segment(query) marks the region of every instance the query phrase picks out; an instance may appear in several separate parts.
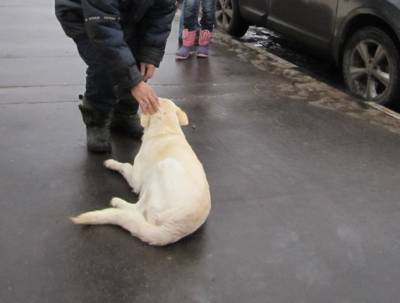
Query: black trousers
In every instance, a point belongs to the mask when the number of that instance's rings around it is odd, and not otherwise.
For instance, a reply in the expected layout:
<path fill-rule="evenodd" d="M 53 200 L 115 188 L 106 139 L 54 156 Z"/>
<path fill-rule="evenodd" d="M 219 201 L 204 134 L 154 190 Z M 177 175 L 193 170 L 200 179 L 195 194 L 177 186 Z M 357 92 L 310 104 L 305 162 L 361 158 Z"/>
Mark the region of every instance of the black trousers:
<path fill-rule="evenodd" d="M 105 113 L 113 110 L 118 113 L 131 115 L 136 113 L 138 109 L 138 103 L 135 101 L 130 92 L 131 88 L 118 85 L 109 73 L 106 66 L 102 61 L 101 56 L 86 36 L 75 40 L 80 56 L 87 65 L 86 76 L 86 83 L 85 96 L 89 103 L 94 109 Z"/>

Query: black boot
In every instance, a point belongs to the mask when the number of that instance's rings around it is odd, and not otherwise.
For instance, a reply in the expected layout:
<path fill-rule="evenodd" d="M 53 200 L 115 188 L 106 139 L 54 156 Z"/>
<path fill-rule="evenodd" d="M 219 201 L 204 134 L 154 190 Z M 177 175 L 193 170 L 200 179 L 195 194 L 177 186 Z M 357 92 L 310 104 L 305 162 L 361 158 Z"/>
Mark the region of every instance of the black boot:
<path fill-rule="evenodd" d="M 143 133 L 143 129 L 140 124 L 140 120 L 137 114 L 133 114 L 123 113 L 117 110 L 113 112 L 113 115 L 111 125 L 111 130 L 125 134 L 135 139 L 139 139 L 142 137 Z"/>
<path fill-rule="evenodd" d="M 90 152 L 103 153 L 111 151 L 110 132 L 111 113 L 107 112 L 102 112 L 94 109 L 90 104 L 86 98 L 83 98 L 83 104 L 79 105 L 83 120 L 86 126 L 87 136 L 87 147 Z"/>

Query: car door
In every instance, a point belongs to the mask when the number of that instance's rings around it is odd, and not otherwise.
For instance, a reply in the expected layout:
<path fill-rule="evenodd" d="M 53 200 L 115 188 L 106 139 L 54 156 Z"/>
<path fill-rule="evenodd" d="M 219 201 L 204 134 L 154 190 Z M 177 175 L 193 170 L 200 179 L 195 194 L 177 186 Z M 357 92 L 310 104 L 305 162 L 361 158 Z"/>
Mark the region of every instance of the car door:
<path fill-rule="evenodd" d="M 270 1 L 272 0 L 236 0 L 238 3 L 240 8 L 240 12 L 243 17 L 248 20 L 251 20 L 251 23 L 254 24 L 264 26 L 266 22 L 268 13 L 268 10 L 270 6 Z"/>
<path fill-rule="evenodd" d="M 335 24 L 337 8 L 339 0 L 270 0 L 270 6 L 268 20 L 269 24 L 278 31 L 285 33 L 301 40 L 318 48 L 329 48 L 332 37 Z"/>

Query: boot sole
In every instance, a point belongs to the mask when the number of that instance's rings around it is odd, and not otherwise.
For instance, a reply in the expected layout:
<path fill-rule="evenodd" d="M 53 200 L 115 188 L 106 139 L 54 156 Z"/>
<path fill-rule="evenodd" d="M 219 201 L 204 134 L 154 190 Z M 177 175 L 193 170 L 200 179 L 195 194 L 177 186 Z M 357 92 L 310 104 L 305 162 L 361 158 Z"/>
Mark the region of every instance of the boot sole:
<path fill-rule="evenodd" d="M 195 51 L 190 51 L 189 55 L 185 57 L 183 56 L 176 55 L 176 59 L 179 60 L 184 60 L 189 59 L 194 53 L 195 55 Z"/>
<path fill-rule="evenodd" d="M 190 56 L 190 55 L 186 57 L 180 56 L 176 56 L 176 60 L 185 60 L 191 57 Z"/>

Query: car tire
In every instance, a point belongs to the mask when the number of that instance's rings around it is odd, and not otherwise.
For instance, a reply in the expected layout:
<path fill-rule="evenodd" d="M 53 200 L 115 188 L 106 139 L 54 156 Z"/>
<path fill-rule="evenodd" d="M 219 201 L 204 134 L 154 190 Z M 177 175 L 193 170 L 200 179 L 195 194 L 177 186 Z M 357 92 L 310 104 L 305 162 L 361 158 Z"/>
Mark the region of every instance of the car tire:
<path fill-rule="evenodd" d="M 393 105 L 398 99 L 400 95 L 400 87 L 399 78 L 400 74 L 399 57 L 399 51 L 392 39 L 386 32 L 376 27 L 365 27 L 356 31 L 348 40 L 345 46 L 343 54 L 343 65 L 342 67 L 344 79 L 349 90 L 356 96 L 368 101 L 372 101 L 384 105 Z"/>
<path fill-rule="evenodd" d="M 235 37 L 239 37 L 243 36 L 246 32 L 249 26 L 249 24 L 241 17 L 238 2 L 238 0 L 216 0 L 216 12 L 215 14 L 217 27 L 222 30 Z"/>

